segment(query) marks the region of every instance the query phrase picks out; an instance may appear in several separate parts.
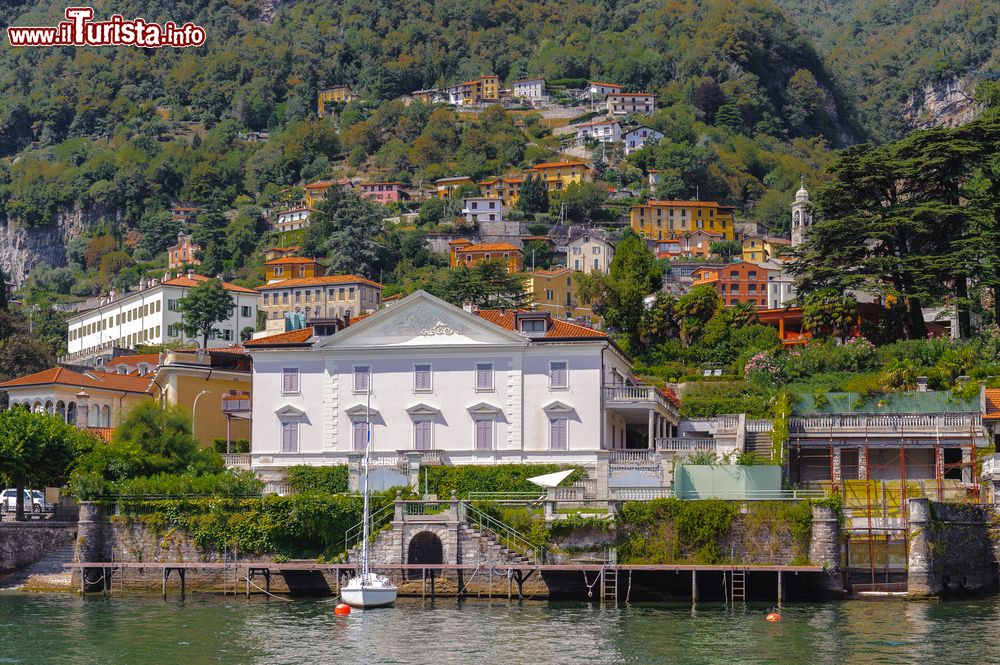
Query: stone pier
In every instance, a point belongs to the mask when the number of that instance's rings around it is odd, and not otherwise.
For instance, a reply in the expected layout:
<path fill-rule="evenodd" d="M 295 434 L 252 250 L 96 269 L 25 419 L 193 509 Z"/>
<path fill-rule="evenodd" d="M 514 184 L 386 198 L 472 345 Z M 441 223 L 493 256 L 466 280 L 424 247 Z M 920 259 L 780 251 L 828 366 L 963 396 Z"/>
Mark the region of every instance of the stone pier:
<path fill-rule="evenodd" d="M 824 567 L 824 573 L 817 577 L 816 593 L 822 597 L 835 598 L 845 594 L 841 564 L 841 538 L 840 523 L 836 513 L 831 507 L 815 505 L 812 508 L 812 532 L 809 550 L 809 557 L 811 564 Z"/>

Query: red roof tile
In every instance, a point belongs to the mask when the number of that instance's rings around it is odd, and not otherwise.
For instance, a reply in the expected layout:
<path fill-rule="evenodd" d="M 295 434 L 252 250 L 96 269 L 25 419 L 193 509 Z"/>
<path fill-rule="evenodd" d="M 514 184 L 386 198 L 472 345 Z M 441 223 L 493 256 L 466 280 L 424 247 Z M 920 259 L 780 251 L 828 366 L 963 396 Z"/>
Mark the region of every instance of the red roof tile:
<path fill-rule="evenodd" d="M 191 276 L 185 275 L 161 282 L 164 285 L 191 288 L 212 278 L 201 275 L 193 274 Z M 257 291 L 226 282 L 222 282 L 223 288 L 228 291 L 243 293 L 257 294 Z"/>
<path fill-rule="evenodd" d="M 159 365 L 160 353 L 126 355 L 117 357 L 104 364 L 108 367 L 115 367 L 119 365 L 131 365 L 146 364 Z"/>
<path fill-rule="evenodd" d="M 0 384 L 0 389 L 13 388 L 27 386 L 50 385 L 57 384 L 85 388 L 95 388 L 136 393 L 146 393 L 154 377 L 152 373 L 142 377 L 134 375 L 123 375 L 98 371 L 94 371 L 83 374 L 61 367 L 55 367 L 40 372 L 16 378 Z"/>
<path fill-rule="evenodd" d="M 285 280 L 259 287 L 260 291 L 286 288 L 300 286 L 314 286 L 336 284 L 361 283 L 381 289 L 382 285 L 369 279 L 354 275 L 332 275 L 326 276 L 297 278 Z"/>
<path fill-rule="evenodd" d="M 264 266 L 273 265 L 300 264 L 308 264 L 317 263 L 317 260 L 304 257 L 285 257 L 265 262 Z"/>
<path fill-rule="evenodd" d="M 549 338 L 578 338 L 582 337 L 605 338 L 608 336 L 604 332 L 576 324 L 556 319 L 551 319 L 552 324 L 544 337 Z M 515 331 L 515 310 L 480 310 L 475 313 L 483 319 L 508 330 Z"/>
<path fill-rule="evenodd" d="M 521 251 L 518 247 L 508 243 L 484 243 L 462 247 L 456 250 L 459 252 L 475 252 L 498 251 Z"/>
<path fill-rule="evenodd" d="M 244 342 L 244 347 L 261 347 L 306 344 L 313 334 L 311 326 L 306 328 L 280 333 Z"/>
<path fill-rule="evenodd" d="M 549 168 L 553 168 L 569 166 L 587 166 L 586 162 L 574 161 L 567 161 L 563 162 L 539 163 L 529 170 L 541 170 Z"/>
<path fill-rule="evenodd" d="M 1000 420 L 1000 389 L 986 389 L 985 394 L 985 412 L 982 418 L 989 420 Z"/>

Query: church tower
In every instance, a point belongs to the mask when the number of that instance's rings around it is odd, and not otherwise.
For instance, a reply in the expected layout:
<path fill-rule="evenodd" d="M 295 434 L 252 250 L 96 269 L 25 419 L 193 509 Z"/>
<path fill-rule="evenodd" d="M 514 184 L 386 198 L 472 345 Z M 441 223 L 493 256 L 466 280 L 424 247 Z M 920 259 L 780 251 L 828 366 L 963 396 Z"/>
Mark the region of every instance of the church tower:
<path fill-rule="evenodd" d="M 812 206 L 808 192 L 804 187 L 804 177 L 800 177 L 800 189 L 796 192 L 794 200 L 791 207 L 792 221 L 791 232 L 791 247 L 797 247 L 803 243 L 807 232 L 813 223 Z"/>

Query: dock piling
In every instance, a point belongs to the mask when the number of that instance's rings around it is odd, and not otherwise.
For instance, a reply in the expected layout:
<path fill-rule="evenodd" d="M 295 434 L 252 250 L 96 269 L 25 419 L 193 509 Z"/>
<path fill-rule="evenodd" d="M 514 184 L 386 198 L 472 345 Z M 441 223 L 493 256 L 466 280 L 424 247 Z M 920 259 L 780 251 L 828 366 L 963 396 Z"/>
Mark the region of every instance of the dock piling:
<path fill-rule="evenodd" d="M 692 570 L 691 585 L 691 595 L 692 605 L 697 604 L 698 600 L 697 575 L 697 570 Z"/>

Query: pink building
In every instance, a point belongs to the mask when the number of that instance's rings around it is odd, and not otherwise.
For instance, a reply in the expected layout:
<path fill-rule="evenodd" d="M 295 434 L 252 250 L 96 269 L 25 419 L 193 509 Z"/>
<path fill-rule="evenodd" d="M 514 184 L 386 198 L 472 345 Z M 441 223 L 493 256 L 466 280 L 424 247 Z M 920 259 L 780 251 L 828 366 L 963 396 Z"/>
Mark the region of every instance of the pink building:
<path fill-rule="evenodd" d="M 361 183 L 361 197 L 370 199 L 384 205 L 409 198 L 405 191 L 402 190 L 402 183 L 398 182 L 373 182 L 369 183 Z"/>

